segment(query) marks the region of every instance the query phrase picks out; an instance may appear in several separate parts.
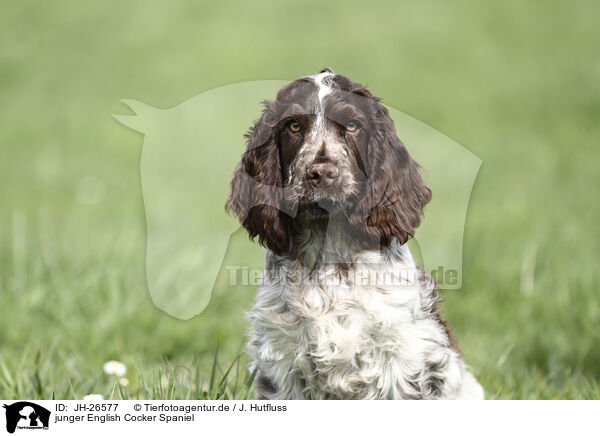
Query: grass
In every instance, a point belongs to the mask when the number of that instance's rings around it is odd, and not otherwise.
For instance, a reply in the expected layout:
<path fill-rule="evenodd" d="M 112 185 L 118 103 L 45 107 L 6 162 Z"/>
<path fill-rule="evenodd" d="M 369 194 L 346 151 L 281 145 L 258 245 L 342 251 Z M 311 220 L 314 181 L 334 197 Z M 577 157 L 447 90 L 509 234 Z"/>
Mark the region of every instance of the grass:
<path fill-rule="evenodd" d="M 118 101 L 132 97 L 165 109 L 209 89 L 229 83 L 263 79 L 293 79 L 328 66 L 366 84 L 389 105 L 427 123 L 478 155 L 484 161 L 470 199 L 464 238 L 463 289 L 445 292 L 444 311 L 472 368 L 491 399 L 600 398 L 600 303 L 597 290 L 600 277 L 596 259 L 600 248 L 599 218 L 600 102 L 597 16 L 600 4 L 590 1 L 508 2 L 394 2 L 390 0 L 368 3 L 309 2 L 301 7 L 291 2 L 185 2 L 171 4 L 106 1 L 94 5 L 63 1 L 47 4 L 30 1 L 6 3 L 0 16 L 0 308 L 0 398 L 78 398 L 97 392 L 108 398 L 205 398 L 250 396 L 242 350 L 253 289 L 218 286 L 205 312 L 188 321 L 175 319 L 157 309 L 149 297 L 145 273 L 146 226 L 139 171 L 141 136 L 114 121 L 110 114 L 127 112 Z M 102 364 L 112 358 L 128 364 L 130 384 L 122 393 L 114 380 L 102 373 Z"/>
<path fill-rule="evenodd" d="M 255 374 L 248 372 L 243 356 L 239 354 L 225 367 L 218 362 L 218 347 L 211 365 L 206 366 L 198 356 L 193 356 L 188 363 L 172 364 L 167 358 L 154 370 L 148 371 L 140 361 L 126 376 L 127 384 L 122 383 L 123 378 L 98 372 L 93 377 L 70 370 L 67 375 L 60 366 L 55 364 L 55 357 L 51 354 L 43 356 L 39 351 L 34 354 L 24 352 L 18 367 L 14 368 L 3 359 L 0 359 L 0 388 L 4 394 L 2 398 L 79 399 L 92 393 L 102 395 L 104 399 L 208 400 L 249 399 L 253 397 L 252 384 Z M 204 373 L 208 368 L 209 374 Z"/>

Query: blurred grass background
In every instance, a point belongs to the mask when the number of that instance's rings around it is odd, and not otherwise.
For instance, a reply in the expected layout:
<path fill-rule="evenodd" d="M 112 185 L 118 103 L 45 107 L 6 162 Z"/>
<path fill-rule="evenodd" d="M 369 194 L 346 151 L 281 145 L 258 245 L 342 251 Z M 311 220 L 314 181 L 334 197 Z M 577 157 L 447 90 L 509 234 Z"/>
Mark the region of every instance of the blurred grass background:
<path fill-rule="evenodd" d="M 599 3 L 591 1 L 518 2 L 514 1 L 398 2 L 378 2 L 137 2 L 4 2 L 0 19 L 0 398 L 80 398 L 90 392 L 119 397 L 113 380 L 102 373 L 102 363 L 113 358 L 129 366 L 129 395 L 156 396 L 148 379 L 164 385 L 164 374 L 173 374 L 182 391 L 171 396 L 203 397 L 198 379 L 210 382 L 216 343 L 220 342 L 221 375 L 243 346 L 246 323 L 243 314 L 253 300 L 252 290 L 218 291 L 203 314 L 187 322 L 174 319 L 154 308 L 145 283 L 145 221 L 138 168 L 143 137 L 114 121 L 110 114 L 128 112 L 118 100 L 131 97 L 165 109 L 216 86 L 249 80 L 297 78 L 327 66 L 368 85 L 385 103 L 429 124 L 478 155 L 483 162 L 470 202 L 465 231 L 463 289 L 445 292 L 444 311 L 470 364 L 490 398 L 600 398 L 600 304 L 596 287 L 598 281 L 600 162 L 600 56 L 597 48 Z"/>

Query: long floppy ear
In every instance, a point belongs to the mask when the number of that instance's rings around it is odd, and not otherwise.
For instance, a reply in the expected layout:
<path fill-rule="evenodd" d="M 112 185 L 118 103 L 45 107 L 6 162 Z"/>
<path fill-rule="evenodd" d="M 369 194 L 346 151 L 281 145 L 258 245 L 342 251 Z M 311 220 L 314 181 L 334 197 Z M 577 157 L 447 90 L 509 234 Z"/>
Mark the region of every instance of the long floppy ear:
<path fill-rule="evenodd" d="M 272 102 L 264 101 L 265 109 L 260 118 L 246 135 L 246 150 L 234 172 L 231 184 L 231 191 L 225 206 L 227 211 L 236 215 L 249 234 L 251 239 L 258 236 L 259 243 L 277 254 L 284 254 L 289 250 L 291 237 L 290 230 L 290 219 L 285 213 L 281 212 L 282 204 L 282 172 L 278 147 L 275 138 L 276 119 Z"/>
<path fill-rule="evenodd" d="M 419 166 L 412 158 L 396 134 L 394 124 L 385 107 L 367 91 L 363 90 L 365 97 L 372 99 L 376 114 L 373 133 L 368 144 L 365 187 L 362 197 L 355 208 L 350 220 L 354 229 L 359 231 L 359 237 L 365 246 L 389 247 L 395 237 L 402 245 L 413 235 L 420 222 L 424 206 L 431 200 L 431 191 L 424 183 L 419 172 Z"/>

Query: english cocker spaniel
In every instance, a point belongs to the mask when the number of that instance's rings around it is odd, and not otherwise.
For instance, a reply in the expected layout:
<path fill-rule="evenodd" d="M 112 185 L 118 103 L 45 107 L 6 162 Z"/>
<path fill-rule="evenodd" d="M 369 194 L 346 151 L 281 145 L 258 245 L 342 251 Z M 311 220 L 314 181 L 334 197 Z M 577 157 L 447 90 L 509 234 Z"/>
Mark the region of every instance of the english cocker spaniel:
<path fill-rule="evenodd" d="M 247 148 L 234 173 L 225 209 L 237 215 L 249 234 L 266 247 L 265 271 L 250 316 L 252 327 L 249 349 L 252 370 L 256 370 L 255 389 L 261 399 L 483 399 L 483 389 L 466 367 L 437 305 L 438 299 L 433 280 L 417 266 L 406 244 L 419 225 L 423 209 L 432 196 L 422 179 L 418 167 L 399 138 L 386 108 L 363 86 L 326 68 L 320 74 L 300 78 L 281 88 L 274 101 L 264 101 L 264 113 L 247 134 Z"/>

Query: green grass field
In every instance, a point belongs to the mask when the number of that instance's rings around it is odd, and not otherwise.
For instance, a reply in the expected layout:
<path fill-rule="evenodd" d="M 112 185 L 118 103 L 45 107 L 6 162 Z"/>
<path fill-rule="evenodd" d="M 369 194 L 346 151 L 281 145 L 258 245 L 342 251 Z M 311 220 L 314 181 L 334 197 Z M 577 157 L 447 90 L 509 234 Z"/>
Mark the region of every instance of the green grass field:
<path fill-rule="evenodd" d="M 597 285 L 600 280 L 597 257 L 600 247 L 600 162 L 599 3 L 591 1 L 518 2 L 514 1 L 384 2 L 183 2 L 5 2 L 0 17 L 0 398 L 77 399 L 94 392 L 108 398 L 251 398 L 243 353 L 245 317 L 253 299 L 253 290 L 218 288 L 204 313 L 188 321 L 177 320 L 158 310 L 150 300 L 145 275 L 146 226 L 139 171 L 142 136 L 113 120 L 111 113 L 128 113 L 119 100 L 132 97 L 166 109 L 211 88 L 241 81 L 297 78 L 327 66 L 366 84 L 389 105 L 427 123 L 481 157 L 483 163 L 470 200 L 464 239 L 464 280 L 462 290 L 445 291 L 443 309 L 476 376 L 491 399 L 600 399 L 600 302 Z M 129 385 L 124 388 L 101 370 L 104 362 L 114 359 L 127 364 Z"/>

